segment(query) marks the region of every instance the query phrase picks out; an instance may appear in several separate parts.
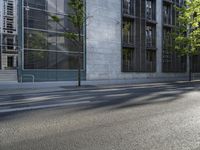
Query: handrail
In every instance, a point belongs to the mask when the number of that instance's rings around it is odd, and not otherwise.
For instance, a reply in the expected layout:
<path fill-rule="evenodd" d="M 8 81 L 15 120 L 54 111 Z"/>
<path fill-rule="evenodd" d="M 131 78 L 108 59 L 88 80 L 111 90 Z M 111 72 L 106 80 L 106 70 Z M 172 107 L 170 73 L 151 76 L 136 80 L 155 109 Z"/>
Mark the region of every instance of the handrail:
<path fill-rule="evenodd" d="M 24 76 L 28 77 L 32 77 L 32 81 L 34 84 L 35 80 L 35 76 L 31 74 L 25 74 L 21 76 L 21 84 L 23 80 L 23 76 L 26 77 Z"/>

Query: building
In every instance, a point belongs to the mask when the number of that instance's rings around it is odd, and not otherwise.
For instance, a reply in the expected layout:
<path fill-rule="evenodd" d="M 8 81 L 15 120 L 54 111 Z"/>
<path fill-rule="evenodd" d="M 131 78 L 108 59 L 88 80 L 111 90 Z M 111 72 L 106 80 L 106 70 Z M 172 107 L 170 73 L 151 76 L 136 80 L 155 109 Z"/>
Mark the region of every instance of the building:
<path fill-rule="evenodd" d="M 182 5 L 182 0 L 95 0 L 86 0 L 85 4 L 87 15 L 86 25 L 84 26 L 83 35 L 85 35 L 83 44 L 85 48 L 81 51 L 82 65 L 82 71 L 81 69 L 82 80 L 110 80 L 156 78 L 182 78 L 187 76 L 188 67 L 187 57 L 178 55 L 175 52 L 169 51 L 167 45 L 171 45 L 172 39 L 169 34 L 176 23 L 176 12 L 173 5 Z M 78 56 L 79 52 L 75 46 L 67 39 L 63 35 L 64 31 L 62 25 L 69 31 L 74 30 L 72 24 L 68 21 L 67 16 L 71 11 L 67 6 L 68 0 L 19 0 L 18 29 L 18 41 L 20 49 L 18 52 L 18 81 L 32 81 L 33 77 L 37 81 L 66 81 L 77 80 Z M 193 59 L 193 72 L 200 72 L 200 60 L 198 56 Z M 50 15 L 57 15 L 61 21 L 61 26 L 52 21 Z"/>
<path fill-rule="evenodd" d="M 0 3 L 0 50 L 1 52 L 0 57 L 1 63 L 0 68 L 1 70 L 16 69 L 17 63 L 17 5 L 16 0 L 1 0 Z"/>
<path fill-rule="evenodd" d="M 1 0 L 0 3 L 0 81 L 17 81 L 17 60 L 18 55 L 17 38 L 17 32 L 18 34 L 17 27 L 17 1 L 15 0 Z"/>

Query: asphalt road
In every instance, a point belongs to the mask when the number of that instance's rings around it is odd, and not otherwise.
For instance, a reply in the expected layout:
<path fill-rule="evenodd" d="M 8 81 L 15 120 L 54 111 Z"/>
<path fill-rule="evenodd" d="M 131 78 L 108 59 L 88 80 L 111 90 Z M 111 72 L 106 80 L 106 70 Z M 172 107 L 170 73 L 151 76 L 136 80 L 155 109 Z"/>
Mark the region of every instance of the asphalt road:
<path fill-rule="evenodd" d="M 200 150 L 200 82 L 190 84 L 186 83 L 175 83 L 132 85 L 123 85 L 103 87 L 87 87 L 76 89 L 72 89 L 63 87 L 62 90 L 52 91 L 40 91 L 34 92 L 30 90 L 23 91 L 13 94 L 6 95 L 0 92 L 0 150 L 172 150 Z"/>

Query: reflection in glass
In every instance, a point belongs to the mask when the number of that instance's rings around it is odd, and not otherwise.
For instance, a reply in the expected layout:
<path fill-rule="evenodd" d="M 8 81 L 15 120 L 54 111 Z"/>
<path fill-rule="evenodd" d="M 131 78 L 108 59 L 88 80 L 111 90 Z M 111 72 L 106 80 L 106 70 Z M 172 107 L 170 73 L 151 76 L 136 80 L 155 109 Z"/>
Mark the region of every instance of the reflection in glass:
<path fill-rule="evenodd" d="M 52 33 L 48 33 L 47 36 L 47 42 L 48 48 L 46 49 L 51 50 L 56 50 L 57 48 L 57 33 L 53 32 Z"/>
<path fill-rule="evenodd" d="M 43 51 L 35 50 L 33 51 L 29 50 L 25 50 L 24 53 L 24 58 L 25 62 L 24 67 L 26 69 L 77 69 L 78 67 L 78 54 L 67 53 L 63 52 L 59 52 Z M 81 55 L 81 59 L 83 62 L 83 55 Z M 81 68 L 83 69 L 83 64 Z"/>
<path fill-rule="evenodd" d="M 133 71 L 134 69 L 134 49 L 123 48 L 123 71 L 128 72 L 129 71 Z"/>
<path fill-rule="evenodd" d="M 80 48 L 73 42 L 64 36 L 65 31 L 77 32 L 73 25 L 68 18 L 67 14 L 71 11 L 68 7 L 68 0 L 24 0 L 24 28 L 25 26 L 24 35 L 24 68 L 27 69 L 78 69 L 78 54 L 77 52 L 81 51 L 81 60 L 83 65 L 83 46 Z M 59 24 L 53 21 L 51 17 L 53 14 L 60 18 Z"/>
<path fill-rule="evenodd" d="M 38 31 L 29 30 L 25 30 L 25 37 L 24 46 L 25 48 L 38 49 L 47 49 L 47 33 Z"/>
<path fill-rule="evenodd" d="M 41 9 L 45 10 L 45 5 L 46 7 L 45 3 L 46 5 L 46 0 L 24 0 L 24 6 L 26 6 L 34 8 Z"/>
<path fill-rule="evenodd" d="M 57 8 L 56 9 L 57 5 L 57 0 L 50 0 L 46 0 L 46 10 L 48 10 L 50 12 L 56 12 Z M 59 1 L 61 0 L 58 0 Z"/>
<path fill-rule="evenodd" d="M 134 25 L 133 21 L 129 20 L 124 20 L 123 23 L 123 42 L 126 44 L 134 44 Z"/>
<path fill-rule="evenodd" d="M 33 28 L 46 30 L 47 29 L 47 25 L 48 21 L 47 23 L 48 14 L 46 12 L 32 9 L 25 9 L 24 12 L 24 26 L 29 28 Z"/>

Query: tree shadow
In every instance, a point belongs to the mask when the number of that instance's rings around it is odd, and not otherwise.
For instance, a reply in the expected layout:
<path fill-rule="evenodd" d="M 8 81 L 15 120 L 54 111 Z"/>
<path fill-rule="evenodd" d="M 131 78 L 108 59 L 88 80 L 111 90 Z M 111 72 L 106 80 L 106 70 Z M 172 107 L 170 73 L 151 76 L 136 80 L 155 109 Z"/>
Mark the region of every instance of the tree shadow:
<path fill-rule="evenodd" d="M 156 104 L 169 103 L 179 99 L 180 98 L 184 96 L 184 94 L 194 91 L 199 91 L 199 82 L 188 83 L 186 82 L 184 83 L 167 83 L 160 85 L 149 85 L 141 87 L 139 86 L 128 86 L 128 89 L 121 87 L 121 91 L 120 93 L 129 93 L 128 95 L 110 98 L 109 100 L 104 98 L 107 95 L 101 95 L 96 97 L 96 99 L 102 99 L 102 101 L 101 102 L 89 105 L 79 110 L 87 110 L 101 108 L 107 108 L 108 110 L 112 109 L 118 109 L 134 107 L 148 105 Z M 118 92 L 116 93 L 109 93 L 112 95 L 117 94 L 115 95 L 119 94 Z"/>
<path fill-rule="evenodd" d="M 0 113 L 0 120 L 6 119 L 6 117 L 16 115 L 21 113 L 40 110 L 44 109 L 48 111 L 57 110 L 65 110 L 61 113 L 67 112 L 68 113 L 74 113 L 82 111 L 92 110 L 97 109 L 112 110 L 143 106 L 147 105 L 151 105 L 169 103 L 179 99 L 184 96 L 184 94 L 194 91 L 199 91 L 200 86 L 200 82 L 193 82 L 189 83 L 187 82 L 179 83 L 176 82 L 172 83 L 155 83 L 149 84 L 127 85 L 104 86 L 98 87 L 94 86 L 88 87 L 89 86 L 76 89 L 66 89 L 61 91 L 49 92 L 42 92 L 27 98 L 25 95 L 14 95 L 16 94 L 10 96 L 10 99 L 0 99 L 0 108 L 5 109 L 23 107 L 35 106 L 39 106 L 49 104 L 61 104 L 59 107 L 40 108 L 33 110 L 24 110 L 16 112 L 4 113 Z M 76 105 L 66 105 L 62 106 L 62 104 L 66 104 L 71 102 L 76 102 Z M 73 109 L 69 111 L 66 110 L 69 108 Z M 85 101 L 89 103 L 80 103 Z"/>

